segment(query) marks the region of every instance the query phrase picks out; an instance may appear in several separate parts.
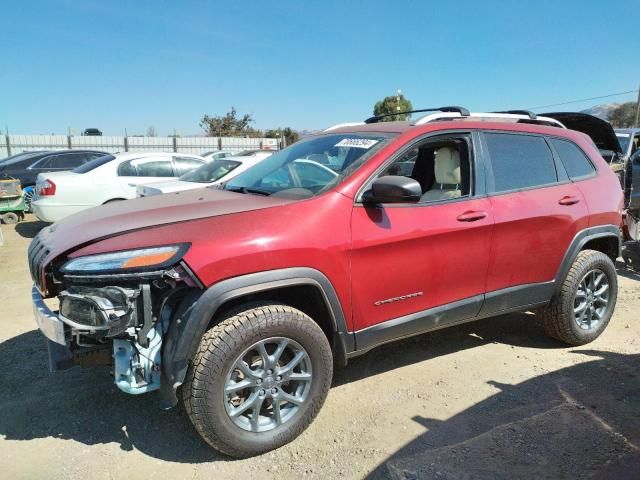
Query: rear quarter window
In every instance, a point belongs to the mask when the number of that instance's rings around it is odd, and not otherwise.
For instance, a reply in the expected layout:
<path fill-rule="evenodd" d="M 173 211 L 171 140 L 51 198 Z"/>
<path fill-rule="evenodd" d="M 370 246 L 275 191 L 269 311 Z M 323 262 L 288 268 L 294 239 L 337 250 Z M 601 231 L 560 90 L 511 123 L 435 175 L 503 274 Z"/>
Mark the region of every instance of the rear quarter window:
<path fill-rule="evenodd" d="M 569 176 L 573 180 L 590 176 L 595 173 L 595 168 L 590 160 L 582 150 L 571 141 L 564 140 L 553 138 L 550 141 L 557 153 Z"/>
<path fill-rule="evenodd" d="M 484 136 L 493 172 L 494 185 L 493 192 L 504 192 L 530 188 L 552 184 L 558 181 L 557 173 L 552 153 L 544 138 L 537 136 L 506 133 L 485 133 Z"/>

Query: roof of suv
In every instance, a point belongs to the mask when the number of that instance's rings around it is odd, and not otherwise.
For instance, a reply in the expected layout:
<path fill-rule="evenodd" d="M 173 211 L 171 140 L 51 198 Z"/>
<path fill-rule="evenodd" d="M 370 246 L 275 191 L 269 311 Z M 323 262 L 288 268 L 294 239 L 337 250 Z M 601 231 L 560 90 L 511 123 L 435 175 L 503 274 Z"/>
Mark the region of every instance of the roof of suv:
<path fill-rule="evenodd" d="M 431 130 L 453 128 L 468 128 L 477 129 L 481 128 L 536 132 L 549 134 L 550 133 L 562 134 L 572 130 L 553 126 L 529 123 L 507 122 L 496 120 L 485 120 L 473 118 L 454 118 L 417 125 L 407 121 L 395 122 L 383 122 L 367 124 L 347 124 L 343 126 L 337 126 L 321 133 L 392 133 L 399 134 L 414 130 Z"/>
<path fill-rule="evenodd" d="M 371 123 L 361 122 L 345 123 L 333 126 L 323 131 L 324 134 L 339 133 L 376 133 L 401 134 L 414 130 L 421 132 L 459 128 L 502 130 L 534 133 L 567 137 L 575 140 L 580 137 L 587 138 L 600 149 L 609 149 L 616 150 L 618 144 L 610 124 L 594 117 L 584 114 L 577 114 L 570 112 L 545 114 L 538 116 L 530 112 L 510 111 L 511 112 L 473 113 L 462 116 L 456 114 L 439 113 L 408 121 L 375 122 Z"/>

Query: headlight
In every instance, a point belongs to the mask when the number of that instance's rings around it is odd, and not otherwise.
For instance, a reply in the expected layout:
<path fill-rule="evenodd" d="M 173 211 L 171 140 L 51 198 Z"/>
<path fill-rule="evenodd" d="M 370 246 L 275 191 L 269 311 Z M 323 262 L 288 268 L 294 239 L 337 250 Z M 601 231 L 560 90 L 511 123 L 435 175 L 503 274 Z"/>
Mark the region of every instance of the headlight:
<path fill-rule="evenodd" d="M 65 319 L 74 323 L 81 328 L 86 327 L 92 330 L 105 330 L 108 337 L 109 336 L 121 333 L 131 324 L 135 324 L 136 318 L 135 302 L 140 291 L 111 286 L 103 288 L 75 287 L 64 291 L 59 295 L 60 305 L 60 316 Z"/>
<path fill-rule="evenodd" d="M 156 247 L 85 256 L 76 258 L 69 261 L 62 266 L 61 271 L 65 273 L 95 273 L 110 272 L 119 273 L 131 271 L 142 271 L 166 267 L 173 265 L 184 255 L 189 246 L 188 244 L 179 244 L 170 246 Z"/>

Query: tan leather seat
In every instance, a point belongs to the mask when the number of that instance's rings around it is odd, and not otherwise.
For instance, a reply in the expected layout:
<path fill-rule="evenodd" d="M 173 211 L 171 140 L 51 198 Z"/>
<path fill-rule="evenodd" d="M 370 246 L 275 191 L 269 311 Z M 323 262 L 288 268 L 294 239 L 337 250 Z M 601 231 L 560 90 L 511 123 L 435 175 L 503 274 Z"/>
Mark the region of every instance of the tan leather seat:
<path fill-rule="evenodd" d="M 434 201 L 446 199 L 456 198 L 461 196 L 461 188 L 460 157 L 459 153 L 456 149 L 449 147 L 442 147 L 435 151 L 435 161 L 434 165 L 435 175 L 435 181 L 432 187 L 422 195 L 421 201 Z"/>

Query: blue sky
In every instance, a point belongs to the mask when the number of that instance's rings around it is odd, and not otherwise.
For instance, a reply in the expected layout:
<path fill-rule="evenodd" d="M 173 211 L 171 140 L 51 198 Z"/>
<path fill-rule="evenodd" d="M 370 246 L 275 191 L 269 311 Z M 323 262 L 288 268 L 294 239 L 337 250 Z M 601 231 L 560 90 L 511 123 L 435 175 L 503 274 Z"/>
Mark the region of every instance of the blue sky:
<path fill-rule="evenodd" d="M 473 110 L 525 108 L 635 89 L 640 81 L 638 21 L 640 14 L 640 1 L 559 0 L 517 1 L 287 1 L 97 1 L 89 0 L 29 1 L 3 0 L 0 16 L 0 130 L 7 125 L 12 133 L 66 133 L 68 127 L 78 132 L 87 127 L 100 127 L 105 134 L 142 133 L 152 124 L 162 136 L 177 130 L 182 135 L 200 133 L 199 120 L 204 114 L 224 114 L 233 104 L 240 113 L 252 113 L 259 128 L 290 126 L 299 129 L 314 129 L 345 121 L 361 120 L 371 114 L 374 101 L 401 89 L 417 108 L 459 103 Z M 556 109 L 577 110 L 602 102 L 633 100 L 634 94 L 561 107 Z"/>

